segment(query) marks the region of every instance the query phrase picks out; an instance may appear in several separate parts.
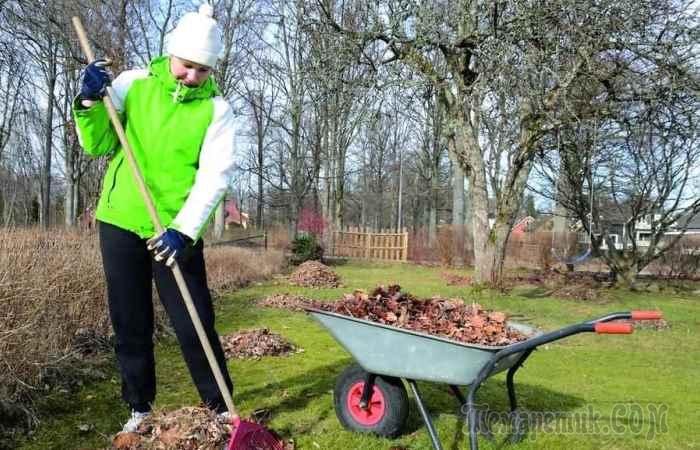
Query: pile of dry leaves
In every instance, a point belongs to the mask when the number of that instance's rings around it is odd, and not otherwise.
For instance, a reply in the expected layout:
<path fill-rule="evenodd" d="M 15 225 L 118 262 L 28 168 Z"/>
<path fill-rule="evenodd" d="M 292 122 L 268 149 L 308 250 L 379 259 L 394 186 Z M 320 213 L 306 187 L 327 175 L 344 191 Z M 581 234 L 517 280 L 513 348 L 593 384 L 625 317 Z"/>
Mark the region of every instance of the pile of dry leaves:
<path fill-rule="evenodd" d="M 220 422 L 214 412 L 206 408 L 184 407 L 174 411 L 158 411 L 142 422 L 137 433 L 119 433 L 112 442 L 113 448 L 121 450 L 160 450 L 171 449 L 194 450 L 211 450 L 224 448 L 230 435 L 231 426 Z"/>
<path fill-rule="evenodd" d="M 303 263 L 290 275 L 289 280 L 291 284 L 305 287 L 328 288 L 333 288 L 341 286 L 339 276 L 327 266 L 317 261 L 308 261 Z"/>
<path fill-rule="evenodd" d="M 258 359 L 264 356 L 279 356 L 288 354 L 296 351 L 295 347 L 287 341 L 281 335 L 270 332 L 268 328 L 263 328 L 227 335 L 221 337 L 222 346 L 227 359 L 233 358 L 246 359 L 252 358 Z"/>
<path fill-rule="evenodd" d="M 274 294 L 258 302 L 258 306 L 286 309 L 294 311 L 303 311 L 305 308 L 310 307 L 321 308 L 324 304 L 300 295 L 295 295 L 284 293 L 286 294 Z"/>
<path fill-rule="evenodd" d="M 506 315 L 501 312 L 485 310 L 478 304 L 465 305 L 461 299 L 446 299 L 437 297 L 422 300 L 400 292 L 400 286 L 393 285 L 386 288 L 379 286 L 369 295 L 360 290 L 345 295 L 343 299 L 333 304 L 333 312 L 389 325 L 445 337 L 463 342 L 487 345 L 506 345 L 527 339 L 524 335 L 506 326 Z"/>
<path fill-rule="evenodd" d="M 216 413 L 207 408 L 199 407 L 184 407 L 174 411 L 157 411 L 143 421 L 136 433 L 120 433 L 115 436 L 112 442 L 112 449 L 121 450 L 219 450 L 226 447 L 230 438 L 232 430 L 232 425 L 220 421 Z M 254 414 L 262 411 L 255 412 L 248 420 L 264 425 L 267 417 L 259 417 Z M 295 446 L 293 440 L 283 440 L 284 450 L 294 450 Z"/>

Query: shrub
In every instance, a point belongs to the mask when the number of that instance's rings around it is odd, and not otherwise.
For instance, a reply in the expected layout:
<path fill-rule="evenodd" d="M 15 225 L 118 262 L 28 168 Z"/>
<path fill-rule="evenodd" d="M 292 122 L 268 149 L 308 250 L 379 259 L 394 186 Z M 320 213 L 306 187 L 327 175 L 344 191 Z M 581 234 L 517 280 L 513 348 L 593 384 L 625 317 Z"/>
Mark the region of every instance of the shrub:
<path fill-rule="evenodd" d="M 438 228 L 436 241 L 437 247 L 437 251 L 441 264 L 448 267 L 453 265 L 456 257 L 457 257 L 456 252 L 457 248 L 455 244 L 455 233 L 451 225 L 446 225 Z"/>
<path fill-rule="evenodd" d="M 245 286 L 251 282 L 270 278 L 273 274 L 280 273 L 285 264 L 283 251 L 272 249 L 267 251 L 263 250 L 257 250 L 228 246 L 213 246 L 205 248 L 205 257 L 207 268 L 207 275 L 209 287 L 217 295 Z"/>
<path fill-rule="evenodd" d="M 111 333 L 106 302 L 106 289 L 96 233 L 83 233 L 54 230 L 47 232 L 36 229 L 0 229 L 0 367 L 4 368 L 0 387 L 0 424 L 27 424 L 22 416 L 30 418 L 35 414 L 33 398 L 43 389 L 61 386 L 76 374 L 70 367 L 83 355 L 86 336 L 98 343 Z M 256 280 L 267 278 L 281 270 L 284 260 L 282 252 L 275 250 L 266 252 L 228 247 L 206 247 L 205 252 L 209 286 L 217 294 Z M 167 329 L 167 320 L 159 301 L 155 301 L 157 333 Z M 0 447 L 2 449 L 4 429 L 0 426 Z"/>
<path fill-rule="evenodd" d="M 290 262 L 295 265 L 298 265 L 304 262 L 312 260 L 322 260 L 324 249 L 313 234 L 300 234 L 291 242 L 291 257 Z"/>
<path fill-rule="evenodd" d="M 299 214 L 298 223 L 298 230 L 313 235 L 317 237 L 322 236 L 328 225 L 322 215 L 310 207 L 304 207 Z"/>

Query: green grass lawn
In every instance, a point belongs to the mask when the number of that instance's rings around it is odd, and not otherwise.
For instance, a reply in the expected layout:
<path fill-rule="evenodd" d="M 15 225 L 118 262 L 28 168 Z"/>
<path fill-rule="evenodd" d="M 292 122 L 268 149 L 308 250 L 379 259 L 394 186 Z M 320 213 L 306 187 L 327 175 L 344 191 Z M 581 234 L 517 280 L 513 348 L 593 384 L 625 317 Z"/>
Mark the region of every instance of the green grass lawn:
<path fill-rule="evenodd" d="M 342 277 L 346 288 L 317 290 L 292 287 L 280 281 L 261 284 L 231 293 L 218 301 L 218 328 L 221 334 L 266 326 L 305 350 L 287 357 L 267 358 L 256 361 L 229 361 L 229 368 L 235 381 L 234 399 L 244 414 L 266 407 L 274 413 L 270 426 L 287 437 L 293 437 L 298 449 L 351 449 L 430 448 L 429 440 L 413 399 L 405 434 L 394 440 L 348 432 L 339 425 L 333 406 L 332 392 L 337 375 L 353 361 L 324 328 L 304 314 L 256 307 L 253 302 L 274 293 L 298 293 L 318 299 L 336 299 L 342 293 L 383 284 L 399 283 L 405 291 L 421 297 L 436 295 L 460 297 L 481 303 L 484 307 L 508 312 L 519 321 L 549 330 L 609 312 L 636 309 L 662 309 L 672 328 L 660 331 L 642 330 L 624 336 L 583 334 L 539 348 L 515 377 L 520 406 L 529 411 L 554 411 L 574 417 L 587 416 L 601 429 L 617 426 L 607 432 L 556 432 L 565 419 L 551 419 L 543 429 L 532 430 L 520 444 L 505 443 L 506 430 L 497 430 L 495 442 L 480 438 L 481 449 L 681 449 L 700 448 L 700 390 L 697 385 L 700 378 L 700 297 L 696 294 L 643 294 L 612 290 L 605 300 L 588 302 L 545 297 L 533 287 L 518 287 L 506 295 L 491 291 L 446 285 L 441 276 L 444 269 L 415 266 L 355 263 L 335 267 Z M 110 437 L 126 419 L 127 411 L 120 401 L 118 375 L 113 369 L 107 381 L 89 385 L 74 394 L 56 393 L 44 399 L 42 421 L 33 436 L 20 444 L 20 449 L 87 449 L 108 447 Z M 166 340 L 157 346 L 158 380 L 157 407 L 170 409 L 199 403 L 176 342 Z M 458 413 L 458 405 L 444 384 L 419 383 L 446 449 L 467 448 L 464 421 Z M 508 411 L 504 373 L 491 377 L 480 390 L 478 402 L 500 412 Z"/>

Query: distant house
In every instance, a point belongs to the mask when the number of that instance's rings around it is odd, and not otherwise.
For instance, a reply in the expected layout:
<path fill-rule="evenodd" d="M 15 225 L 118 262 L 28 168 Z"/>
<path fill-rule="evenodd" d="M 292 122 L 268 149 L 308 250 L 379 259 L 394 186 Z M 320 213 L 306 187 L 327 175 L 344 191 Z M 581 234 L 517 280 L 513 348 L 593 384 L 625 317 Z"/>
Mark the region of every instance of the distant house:
<path fill-rule="evenodd" d="M 526 216 L 517 218 L 511 230 L 511 236 L 517 237 L 521 237 L 527 232 L 533 231 L 535 227 L 536 219 L 530 216 Z M 489 214 L 488 220 L 490 229 L 494 227 L 495 221 L 495 215 Z"/>
<path fill-rule="evenodd" d="M 626 245 L 631 245 L 631 239 L 627 231 L 629 227 L 626 226 L 632 218 L 626 218 L 614 210 L 608 217 L 601 217 L 608 222 L 607 227 L 609 231 L 609 235 L 616 249 L 621 250 Z M 649 246 L 655 225 L 661 218 L 661 214 L 648 214 L 637 220 L 633 230 L 635 240 L 637 247 L 645 247 Z M 700 235 L 700 215 L 691 216 L 689 215 L 679 220 L 663 234 L 670 237 L 679 234 L 685 230 L 685 235 Z M 579 232 L 579 243 L 588 243 L 589 237 L 586 233 Z M 606 250 L 609 248 L 605 239 L 601 244 L 600 250 Z"/>
<path fill-rule="evenodd" d="M 679 234 L 685 229 L 685 235 L 700 235 L 700 214 L 696 215 L 687 215 L 678 220 L 674 226 L 665 234 L 670 235 L 675 235 Z"/>
<path fill-rule="evenodd" d="M 518 219 L 515 223 L 510 234 L 514 237 L 521 237 L 527 232 L 532 231 L 534 225 L 536 221 L 532 216 L 527 216 Z"/>
<path fill-rule="evenodd" d="M 229 229 L 230 226 L 239 227 L 246 229 L 248 225 L 249 217 L 248 213 L 240 212 L 234 200 L 226 200 L 224 205 L 225 215 L 225 229 Z"/>

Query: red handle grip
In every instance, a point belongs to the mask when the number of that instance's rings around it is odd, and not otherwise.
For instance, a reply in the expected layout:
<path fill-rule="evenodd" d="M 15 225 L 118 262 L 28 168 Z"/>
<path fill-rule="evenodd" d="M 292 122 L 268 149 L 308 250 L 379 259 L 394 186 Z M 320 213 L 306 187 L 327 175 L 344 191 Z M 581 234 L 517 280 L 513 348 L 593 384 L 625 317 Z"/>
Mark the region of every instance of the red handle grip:
<path fill-rule="evenodd" d="M 631 334 L 633 331 L 633 327 L 632 323 L 612 322 L 601 322 L 595 324 L 594 327 L 595 332 L 599 334 Z"/>
<path fill-rule="evenodd" d="M 632 320 L 655 320 L 662 319 L 663 315 L 662 311 L 655 311 L 651 310 L 649 311 L 631 311 L 631 316 Z"/>

